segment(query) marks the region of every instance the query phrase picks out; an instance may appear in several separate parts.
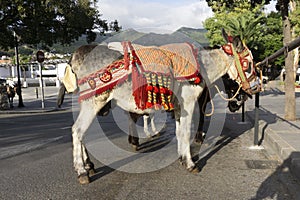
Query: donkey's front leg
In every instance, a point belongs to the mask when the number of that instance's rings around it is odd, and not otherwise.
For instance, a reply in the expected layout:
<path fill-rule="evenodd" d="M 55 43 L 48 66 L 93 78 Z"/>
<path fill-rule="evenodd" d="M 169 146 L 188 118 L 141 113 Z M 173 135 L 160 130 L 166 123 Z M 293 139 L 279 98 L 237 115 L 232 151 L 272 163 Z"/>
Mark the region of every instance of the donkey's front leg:
<path fill-rule="evenodd" d="M 203 88 L 198 86 L 192 87 L 185 86 L 187 87 L 183 87 L 181 96 L 184 101 L 182 103 L 180 110 L 180 120 L 178 131 L 181 133 L 178 133 L 180 140 L 180 153 L 182 156 L 183 162 L 184 160 L 186 164 L 186 168 L 190 171 L 194 172 L 199 171 L 197 170 L 199 169 L 195 168 L 195 164 L 192 160 L 191 152 L 190 148 L 191 132 L 191 128 L 193 116 L 194 108 L 196 104 L 199 95 L 203 90 Z"/>
<path fill-rule="evenodd" d="M 93 175 L 95 174 L 95 170 L 94 165 L 91 161 L 89 157 L 89 155 L 84 144 L 82 144 L 82 148 L 83 158 L 85 168 L 87 171 L 89 175 Z"/>
<path fill-rule="evenodd" d="M 179 107 L 175 107 L 174 111 L 175 121 L 176 128 L 175 131 L 177 142 L 177 150 L 180 162 L 182 163 L 182 159 L 183 157 L 181 147 L 182 139 L 180 127 L 180 107 L 178 106 Z"/>
<path fill-rule="evenodd" d="M 97 113 L 96 110 L 92 109 L 85 101 L 81 106 L 80 112 L 78 117 L 72 128 L 73 146 L 73 159 L 75 171 L 76 171 L 78 175 L 78 179 L 81 184 L 86 184 L 90 182 L 89 179 L 88 172 L 85 165 L 85 160 L 87 163 L 88 157 L 87 152 L 85 152 L 86 150 L 82 141 L 84 136 L 84 134 L 92 122 L 95 117 Z"/>
<path fill-rule="evenodd" d="M 89 183 L 89 180 L 88 173 L 84 166 L 83 156 L 82 145 L 83 147 L 82 140 L 77 136 L 79 135 L 77 130 L 74 127 L 73 130 L 73 135 L 72 133 L 73 141 L 73 162 L 75 170 L 76 171 L 78 175 L 78 179 L 81 184 L 85 184 Z"/>

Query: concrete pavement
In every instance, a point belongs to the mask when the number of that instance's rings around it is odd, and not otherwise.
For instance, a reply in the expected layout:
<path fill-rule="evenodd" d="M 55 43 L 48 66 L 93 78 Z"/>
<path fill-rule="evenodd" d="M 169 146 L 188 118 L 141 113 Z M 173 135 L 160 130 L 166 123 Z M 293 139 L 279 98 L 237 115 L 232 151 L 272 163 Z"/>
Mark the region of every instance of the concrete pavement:
<path fill-rule="evenodd" d="M 18 107 L 19 103 L 19 98 L 17 94 L 15 98 L 14 99 L 14 108 L 13 108 L 9 110 L 0 110 L 0 115 L 3 114 L 20 114 L 46 112 L 64 110 L 72 107 L 71 103 L 70 98 L 73 95 L 69 94 L 66 94 L 64 104 L 63 104 L 61 109 L 57 108 L 56 101 L 57 103 L 57 98 L 59 87 L 53 86 L 46 86 L 43 88 L 44 92 L 44 100 L 42 103 L 42 91 L 41 87 L 32 87 L 22 88 L 22 96 L 24 107 Z"/>
<path fill-rule="evenodd" d="M 265 148 L 268 151 L 276 154 L 285 165 L 290 170 L 292 174 L 300 180 L 300 90 L 296 88 L 296 113 L 297 121 L 288 121 L 284 119 L 285 99 L 284 87 L 280 81 L 271 81 L 266 85 L 265 91 L 261 92 L 259 99 L 260 103 L 259 114 L 259 141 Z M 246 115 L 250 121 L 254 124 L 255 116 L 255 98 L 246 102 L 246 108 L 247 110 Z"/>
<path fill-rule="evenodd" d="M 259 125 L 259 136 L 260 144 L 265 147 L 266 151 L 275 152 L 281 160 L 283 162 L 287 165 L 292 174 L 300 180 L 300 91 L 296 93 L 296 105 L 297 121 L 286 121 L 284 118 L 284 101 L 285 95 L 282 86 L 279 81 L 272 81 L 266 85 L 265 91 L 260 93 Z M 11 114 L 21 114 L 43 112 L 53 112 L 72 108 L 72 94 L 67 94 L 61 110 L 56 107 L 57 96 L 59 88 L 54 86 L 46 86 L 44 89 L 44 108 L 42 108 L 41 88 L 35 87 L 22 88 L 22 96 L 25 107 L 19 108 L 18 105 L 18 95 L 14 100 L 14 108 L 10 110 L 1 110 L 0 115 Z M 250 121 L 254 125 L 255 115 L 254 97 L 246 102 L 246 121 Z"/>

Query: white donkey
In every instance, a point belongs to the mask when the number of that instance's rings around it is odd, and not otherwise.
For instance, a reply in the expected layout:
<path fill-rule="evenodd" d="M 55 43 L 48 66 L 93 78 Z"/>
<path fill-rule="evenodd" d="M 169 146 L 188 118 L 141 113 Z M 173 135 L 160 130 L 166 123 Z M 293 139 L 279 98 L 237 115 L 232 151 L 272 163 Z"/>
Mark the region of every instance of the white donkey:
<path fill-rule="evenodd" d="M 223 49 L 219 49 L 206 52 L 199 52 L 200 71 L 202 78 L 202 82 L 195 84 L 190 84 L 186 81 L 178 82 L 174 80 L 173 94 L 176 95 L 174 106 L 174 111 L 176 122 L 176 127 L 177 149 L 179 158 L 186 164 L 186 168 L 190 171 L 197 170 L 191 156 L 190 147 L 191 125 L 194 108 L 197 101 L 205 86 L 210 86 L 225 73 L 229 73 L 231 77 L 242 85 L 244 90 L 251 93 L 251 88 L 250 81 L 254 81 L 251 73 L 251 77 L 245 75 L 241 68 L 249 66 L 253 67 L 253 59 L 250 51 L 244 45 L 239 37 L 229 38 L 225 32 L 222 33 L 227 42 Z M 83 140 L 85 133 L 98 113 L 109 101 L 113 100 L 121 108 L 132 113 L 141 114 L 149 114 L 153 112 L 152 108 L 139 109 L 132 94 L 132 79 L 128 78 L 120 84 L 106 90 L 96 95 L 90 96 L 87 100 L 80 101 L 80 111 L 78 117 L 72 127 L 73 147 L 73 155 L 74 167 L 78 175 L 78 179 L 81 184 L 85 184 L 89 183 L 89 172 L 93 170 L 93 165 L 90 161 Z M 94 45 L 87 45 L 81 47 L 74 52 L 70 63 L 72 70 L 76 75 L 78 80 L 81 80 L 88 75 L 96 71 L 101 66 L 107 66 L 124 56 L 118 51 L 113 50 L 104 45 L 92 46 Z M 111 79 L 111 74 L 105 73 L 101 78 L 104 82 Z M 79 86 L 80 92 L 87 90 L 77 82 Z M 90 85 L 92 89 L 95 85 L 95 81 L 91 80 Z M 132 66 L 130 64 L 129 69 L 130 76 Z"/>

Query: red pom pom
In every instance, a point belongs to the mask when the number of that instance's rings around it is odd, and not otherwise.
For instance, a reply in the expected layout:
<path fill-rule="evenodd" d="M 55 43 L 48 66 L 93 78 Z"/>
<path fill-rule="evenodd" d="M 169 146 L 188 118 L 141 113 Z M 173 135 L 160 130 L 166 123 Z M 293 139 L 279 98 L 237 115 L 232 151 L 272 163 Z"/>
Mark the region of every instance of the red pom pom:
<path fill-rule="evenodd" d="M 201 80 L 199 79 L 201 78 L 197 77 L 196 78 L 194 81 L 195 84 L 199 84 Z"/>
<path fill-rule="evenodd" d="M 160 93 L 162 94 L 166 94 L 166 89 L 162 87 L 160 87 Z"/>
<path fill-rule="evenodd" d="M 169 93 L 167 94 L 172 95 L 173 94 L 172 90 L 168 90 Z"/>
<path fill-rule="evenodd" d="M 146 108 L 150 108 L 154 105 L 150 102 L 147 102 L 146 104 Z"/>
<path fill-rule="evenodd" d="M 158 87 L 157 86 L 153 86 L 153 89 L 154 93 L 158 93 L 159 91 Z"/>
<path fill-rule="evenodd" d="M 153 86 L 152 85 L 148 85 L 146 88 L 147 91 L 152 91 L 153 90 Z"/>

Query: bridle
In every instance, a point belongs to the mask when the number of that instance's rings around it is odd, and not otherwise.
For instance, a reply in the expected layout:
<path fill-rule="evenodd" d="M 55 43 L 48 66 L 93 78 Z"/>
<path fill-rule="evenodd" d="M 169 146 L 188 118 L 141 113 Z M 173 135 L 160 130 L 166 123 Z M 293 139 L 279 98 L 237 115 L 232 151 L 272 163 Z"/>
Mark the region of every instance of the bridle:
<path fill-rule="evenodd" d="M 256 73 L 254 69 L 253 62 L 253 57 L 251 51 L 246 47 L 240 52 L 238 52 L 235 48 L 232 43 L 228 43 L 222 46 L 222 50 L 228 55 L 233 57 L 234 59 L 235 66 L 238 73 L 237 81 L 241 86 L 244 91 L 250 95 L 252 95 L 256 93 L 261 91 L 261 88 L 260 83 L 254 84 L 252 86 L 250 82 L 256 79 Z M 250 73 L 247 77 L 246 72 L 249 68 L 250 67 Z M 249 62 L 249 57 L 252 62 Z"/>

